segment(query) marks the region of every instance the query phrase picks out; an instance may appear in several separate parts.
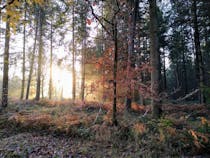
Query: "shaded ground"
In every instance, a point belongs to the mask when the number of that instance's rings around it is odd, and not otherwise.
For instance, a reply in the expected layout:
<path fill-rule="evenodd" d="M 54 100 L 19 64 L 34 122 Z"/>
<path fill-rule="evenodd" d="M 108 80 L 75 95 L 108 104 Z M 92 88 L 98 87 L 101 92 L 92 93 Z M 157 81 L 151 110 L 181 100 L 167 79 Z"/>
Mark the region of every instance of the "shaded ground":
<path fill-rule="evenodd" d="M 130 114 L 126 114 L 122 112 L 122 108 L 117 109 L 121 112 L 118 113 L 119 127 L 111 127 L 111 116 L 110 105 L 102 105 L 95 103 L 90 103 L 83 105 L 79 103 L 75 105 L 68 101 L 60 102 L 50 102 L 46 101 L 36 102 L 19 102 L 13 102 L 0 117 L 0 158 L 9 157 L 29 157 L 33 158 L 42 157 L 44 158 L 49 157 L 55 158 L 70 157 L 155 157 L 180 157 L 184 155 L 202 157 L 209 157 L 210 143 L 210 112 L 207 107 L 199 105 L 164 105 L 164 118 L 157 120 L 150 119 L 150 112 L 148 108 L 134 104 L 133 107 L 134 111 Z"/>

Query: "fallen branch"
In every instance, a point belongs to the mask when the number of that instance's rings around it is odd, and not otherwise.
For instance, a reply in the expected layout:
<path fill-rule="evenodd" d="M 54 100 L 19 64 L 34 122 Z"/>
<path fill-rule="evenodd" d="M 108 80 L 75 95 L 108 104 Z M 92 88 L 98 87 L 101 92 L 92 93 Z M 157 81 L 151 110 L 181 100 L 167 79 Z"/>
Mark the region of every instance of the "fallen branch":
<path fill-rule="evenodd" d="M 160 96 L 162 99 L 163 100 L 165 100 L 171 97 L 175 94 L 179 92 L 181 89 L 181 87 L 180 87 L 176 89 L 170 93 L 164 92 L 161 93 Z"/>
<path fill-rule="evenodd" d="M 199 92 L 199 89 L 197 89 L 192 92 L 188 94 L 183 97 L 176 100 L 176 101 L 180 102 L 178 101 L 182 101 L 188 98 L 189 98 Z"/>
<path fill-rule="evenodd" d="M 174 91 L 169 94 L 169 96 L 172 96 L 181 90 L 181 87 L 178 88 L 174 90 Z"/>

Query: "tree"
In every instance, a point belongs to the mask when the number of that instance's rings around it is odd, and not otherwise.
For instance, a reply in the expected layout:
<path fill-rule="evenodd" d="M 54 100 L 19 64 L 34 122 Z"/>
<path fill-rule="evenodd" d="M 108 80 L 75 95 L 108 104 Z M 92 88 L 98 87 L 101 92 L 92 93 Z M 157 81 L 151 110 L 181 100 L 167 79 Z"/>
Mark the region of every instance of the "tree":
<path fill-rule="evenodd" d="M 159 96 L 160 92 L 160 55 L 158 49 L 158 32 L 157 13 L 157 9 L 156 0 L 149 0 L 149 7 L 150 25 L 150 44 L 151 68 L 152 68 L 151 73 L 151 91 L 153 95 L 152 98 L 151 102 L 153 115 L 154 118 L 159 118 L 161 114 L 161 104 Z"/>
<path fill-rule="evenodd" d="M 137 15 L 139 6 L 139 0 L 132 0 L 128 2 L 129 4 L 129 12 L 128 27 L 129 31 L 128 40 L 128 54 L 127 71 L 127 78 L 128 86 L 126 102 L 126 110 L 130 112 L 132 100 L 132 86 L 130 80 L 130 71 L 131 67 L 134 68 L 135 68 L 135 63 L 134 46 L 134 42 L 136 30 Z"/>
<path fill-rule="evenodd" d="M 26 100 L 29 98 L 30 88 L 32 78 L 34 66 L 35 55 L 36 49 L 37 40 L 38 32 L 38 15 L 39 15 L 37 10 L 36 5 L 34 5 L 35 19 L 35 31 L 34 40 L 33 49 L 32 51 L 30 64 L 29 73 L 27 84 L 26 96 Z"/>
<path fill-rule="evenodd" d="M 194 37 L 195 51 L 196 59 L 197 71 L 198 75 L 197 73 L 197 79 L 199 84 L 198 85 L 200 91 L 199 94 L 199 100 L 201 104 L 205 103 L 204 94 L 204 70 L 203 59 L 201 51 L 200 42 L 200 37 L 198 25 L 197 12 L 197 1 L 195 0 L 193 0 L 192 7 L 192 12 L 194 32 Z"/>
<path fill-rule="evenodd" d="M 87 42 L 88 33 L 87 22 L 86 22 L 88 14 L 88 4 L 83 1 L 78 1 L 78 5 L 76 7 L 76 11 L 77 9 L 78 16 L 77 16 L 75 21 L 77 21 L 77 30 L 76 34 L 78 39 L 77 40 L 80 44 L 81 42 L 81 90 L 80 97 L 83 102 L 85 99 L 85 79 L 86 69 L 85 64 L 86 60 Z"/>
<path fill-rule="evenodd" d="M 3 79 L 2 96 L 2 108 L 3 108 L 7 107 L 8 103 L 8 83 L 9 75 L 8 77 L 9 67 L 9 52 L 10 36 L 10 19 L 9 15 L 7 15 L 6 22 L 5 40 L 4 56 L 3 69 Z"/>
<path fill-rule="evenodd" d="M 52 60 L 53 56 L 53 29 L 52 31 L 53 27 L 52 20 L 51 18 L 50 29 L 50 72 L 49 87 L 49 99 L 53 98 L 52 97 L 52 91 L 53 87 L 52 78 L 52 62 L 53 58 Z"/>
<path fill-rule="evenodd" d="M 114 50 L 113 67 L 113 81 L 112 79 L 113 87 L 113 98 L 112 115 L 112 122 L 115 126 L 118 124 L 116 116 L 117 108 L 117 80 L 118 62 L 118 25 L 118 21 L 117 17 L 120 11 L 120 8 L 118 0 L 115 0 L 115 2 L 113 6 L 112 7 L 111 14 L 111 18 L 109 19 L 104 18 L 106 17 L 100 17 L 96 14 L 95 14 L 94 10 L 90 1 L 87 1 L 91 10 L 91 12 L 94 17 L 100 24 L 106 32 L 111 38 L 113 43 Z M 107 28 L 106 25 L 104 25 L 103 21 L 108 24 L 111 27 L 110 32 Z"/>
<path fill-rule="evenodd" d="M 42 66 L 42 62 L 43 46 L 43 30 L 44 16 L 44 12 L 43 7 L 39 5 L 39 44 L 38 59 L 38 67 L 37 80 L 36 91 L 36 95 L 35 99 L 38 100 L 40 99 L 40 94 L 41 82 Z"/>
<path fill-rule="evenodd" d="M 24 26 L 23 31 L 23 55 L 22 59 L 23 57 L 22 66 L 22 82 L 21 93 L 21 97 L 19 98 L 23 99 L 24 95 L 25 85 L 25 55 L 26 57 L 25 53 L 26 41 L 26 0 L 24 3 L 24 15 L 23 28 Z"/>
<path fill-rule="evenodd" d="M 76 79 L 75 64 L 75 1 L 72 6 L 72 97 L 73 101 L 75 101 L 76 95 Z"/>

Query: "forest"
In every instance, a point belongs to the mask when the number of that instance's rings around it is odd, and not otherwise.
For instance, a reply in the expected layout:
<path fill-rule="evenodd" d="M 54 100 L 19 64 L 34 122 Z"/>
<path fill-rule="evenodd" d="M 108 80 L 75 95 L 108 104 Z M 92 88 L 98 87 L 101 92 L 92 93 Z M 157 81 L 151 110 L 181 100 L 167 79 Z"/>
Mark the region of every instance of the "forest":
<path fill-rule="evenodd" d="M 109 157 L 118 158 L 163 158 L 167 157 L 200 158 L 210 158 L 210 0 L 204 0 L 0 0 L 0 122 L 0 158 L 95 158 Z"/>

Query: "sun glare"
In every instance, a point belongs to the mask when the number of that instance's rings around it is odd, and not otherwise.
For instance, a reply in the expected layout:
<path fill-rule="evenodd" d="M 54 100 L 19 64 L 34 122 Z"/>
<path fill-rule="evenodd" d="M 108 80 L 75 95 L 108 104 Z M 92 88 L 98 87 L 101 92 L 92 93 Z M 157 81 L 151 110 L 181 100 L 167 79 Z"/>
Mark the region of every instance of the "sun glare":
<path fill-rule="evenodd" d="M 54 90 L 54 94 L 56 99 L 65 98 L 71 98 L 72 96 L 72 72 L 66 69 L 57 67 L 58 66 L 53 66 L 52 70 L 52 74 Z M 80 74 L 80 64 L 75 63 L 75 68 L 77 76 Z M 79 83 L 80 81 L 77 80 L 80 78 L 76 77 L 77 81 L 75 82 Z"/>

